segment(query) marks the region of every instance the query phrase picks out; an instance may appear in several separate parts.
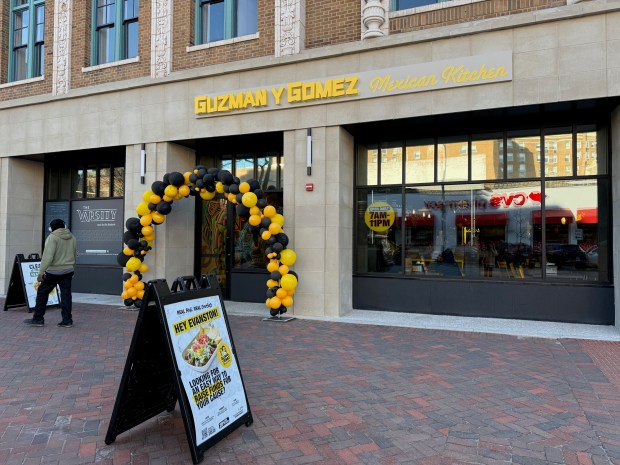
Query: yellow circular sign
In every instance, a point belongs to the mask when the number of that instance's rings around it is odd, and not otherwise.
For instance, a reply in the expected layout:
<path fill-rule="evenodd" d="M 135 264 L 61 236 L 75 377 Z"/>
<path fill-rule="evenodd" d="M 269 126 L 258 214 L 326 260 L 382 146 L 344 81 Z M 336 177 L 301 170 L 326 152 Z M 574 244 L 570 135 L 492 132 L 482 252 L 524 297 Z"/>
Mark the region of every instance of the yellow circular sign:
<path fill-rule="evenodd" d="M 218 359 L 221 365 L 225 368 L 230 368 L 232 361 L 232 352 L 227 344 L 223 343 L 220 343 L 217 348 L 217 353 Z"/>
<path fill-rule="evenodd" d="M 365 216 L 364 217 L 366 225 L 372 230 L 376 232 L 383 232 L 389 230 L 395 222 L 395 213 L 393 208 L 388 203 L 380 201 L 381 202 L 375 202 L 368 206 L 365 212 Z"/>

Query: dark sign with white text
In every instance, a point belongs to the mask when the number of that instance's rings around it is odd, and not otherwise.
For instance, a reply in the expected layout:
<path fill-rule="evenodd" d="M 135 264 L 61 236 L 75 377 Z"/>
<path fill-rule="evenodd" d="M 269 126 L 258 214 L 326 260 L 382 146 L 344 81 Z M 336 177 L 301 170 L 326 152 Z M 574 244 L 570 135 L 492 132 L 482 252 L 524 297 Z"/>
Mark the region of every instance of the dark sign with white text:
<path fill-rule="evenodd" d="M 71 230 L 77 240 L 78 254 L 77 263 L 81 265 L 117 265 L 116 257 L 119 249 L 122 249 L 123 221 L 123 199 L 97 199 L 95 200 L 82 200 L 72 202 L 72 211 Z"/>

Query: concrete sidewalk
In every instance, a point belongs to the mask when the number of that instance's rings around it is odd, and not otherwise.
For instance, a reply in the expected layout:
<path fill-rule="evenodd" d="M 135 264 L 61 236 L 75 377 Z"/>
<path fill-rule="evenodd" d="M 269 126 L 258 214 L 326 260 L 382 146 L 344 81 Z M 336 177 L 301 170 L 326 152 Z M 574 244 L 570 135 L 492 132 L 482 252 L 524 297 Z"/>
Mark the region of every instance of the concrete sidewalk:
<path fill-rule="evenodd" d="M 620 342 L 612 341 L 518 337 L 497 334 L 324 321 L 300 318 L 281 324 L 262 321 L 262 316 L 228 303 L 229 319 L 254 421 L 250 427 L 242 426 L 205 453 L 205 464 L 275 465 L 320 464 L 427 465 L 498 464 L 515 463 L 526 465 L 558 464 L 575 465 L 620 464 Z M 161 465 L 192 464 L 182 419 L 178 410 L 159 415 L 122 434 L 109 447 L 104 442 L 138 312 L 116 305 L 86 303 L 77 295 L 74 313 L 75 326 L 70 329 L 56 328 L 59 310 L 49 310 L 44 328 L 26 327 L 21 321 L 28 316 L 24 308 L 0 313 L 0 464 L 102 464 Z"/>

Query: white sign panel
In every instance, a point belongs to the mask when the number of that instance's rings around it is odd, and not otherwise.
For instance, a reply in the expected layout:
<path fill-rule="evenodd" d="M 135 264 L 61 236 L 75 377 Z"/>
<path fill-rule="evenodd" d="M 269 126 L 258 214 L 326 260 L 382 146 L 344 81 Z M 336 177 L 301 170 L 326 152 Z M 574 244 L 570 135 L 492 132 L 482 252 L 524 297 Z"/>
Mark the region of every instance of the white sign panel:
<path fill-rule="evenodd" d="M 30 261 L 20 263 L 29 308 L 34 308 L 36 303 L 36 295 L 40 283 L 36 280 L 39 273 L 40 265 L 40 261 L 36 262 Z M 59 304 L 59 299 L 56 287 L 50 293 L 48 299 L 47 306 Z"/>
<path fill-rule="evenodd" d="M 194 421 L 196 444 L 199 445 L 215 435 L 249 411 L 237 361 L 234 356 L 228 329 L 221 307 L 221 302 L 218 296 L 211 296 L 165 305 L 164 307 L 171 341 L 177 365 L 181 374 L 181 382 L 188 398 Z"/>

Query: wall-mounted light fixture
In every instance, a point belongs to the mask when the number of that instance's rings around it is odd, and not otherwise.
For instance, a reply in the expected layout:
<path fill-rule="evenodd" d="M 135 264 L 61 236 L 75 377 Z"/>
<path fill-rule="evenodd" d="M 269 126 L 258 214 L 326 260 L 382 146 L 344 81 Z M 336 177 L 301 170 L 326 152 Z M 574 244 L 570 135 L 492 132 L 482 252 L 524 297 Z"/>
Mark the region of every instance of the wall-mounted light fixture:
<path fill-rule="evenodd" d="M 308 127 L 307 132 L 307 175 L 311 177 L 312 167 L 312 129 Z"/>
<path fill-rule="evenodd" d="M 140 168 L 141 184 L 145 184 L 146 159 L 146 157 L 145 144 L 143 143 L 141 144 L 140 161 Z"/>

